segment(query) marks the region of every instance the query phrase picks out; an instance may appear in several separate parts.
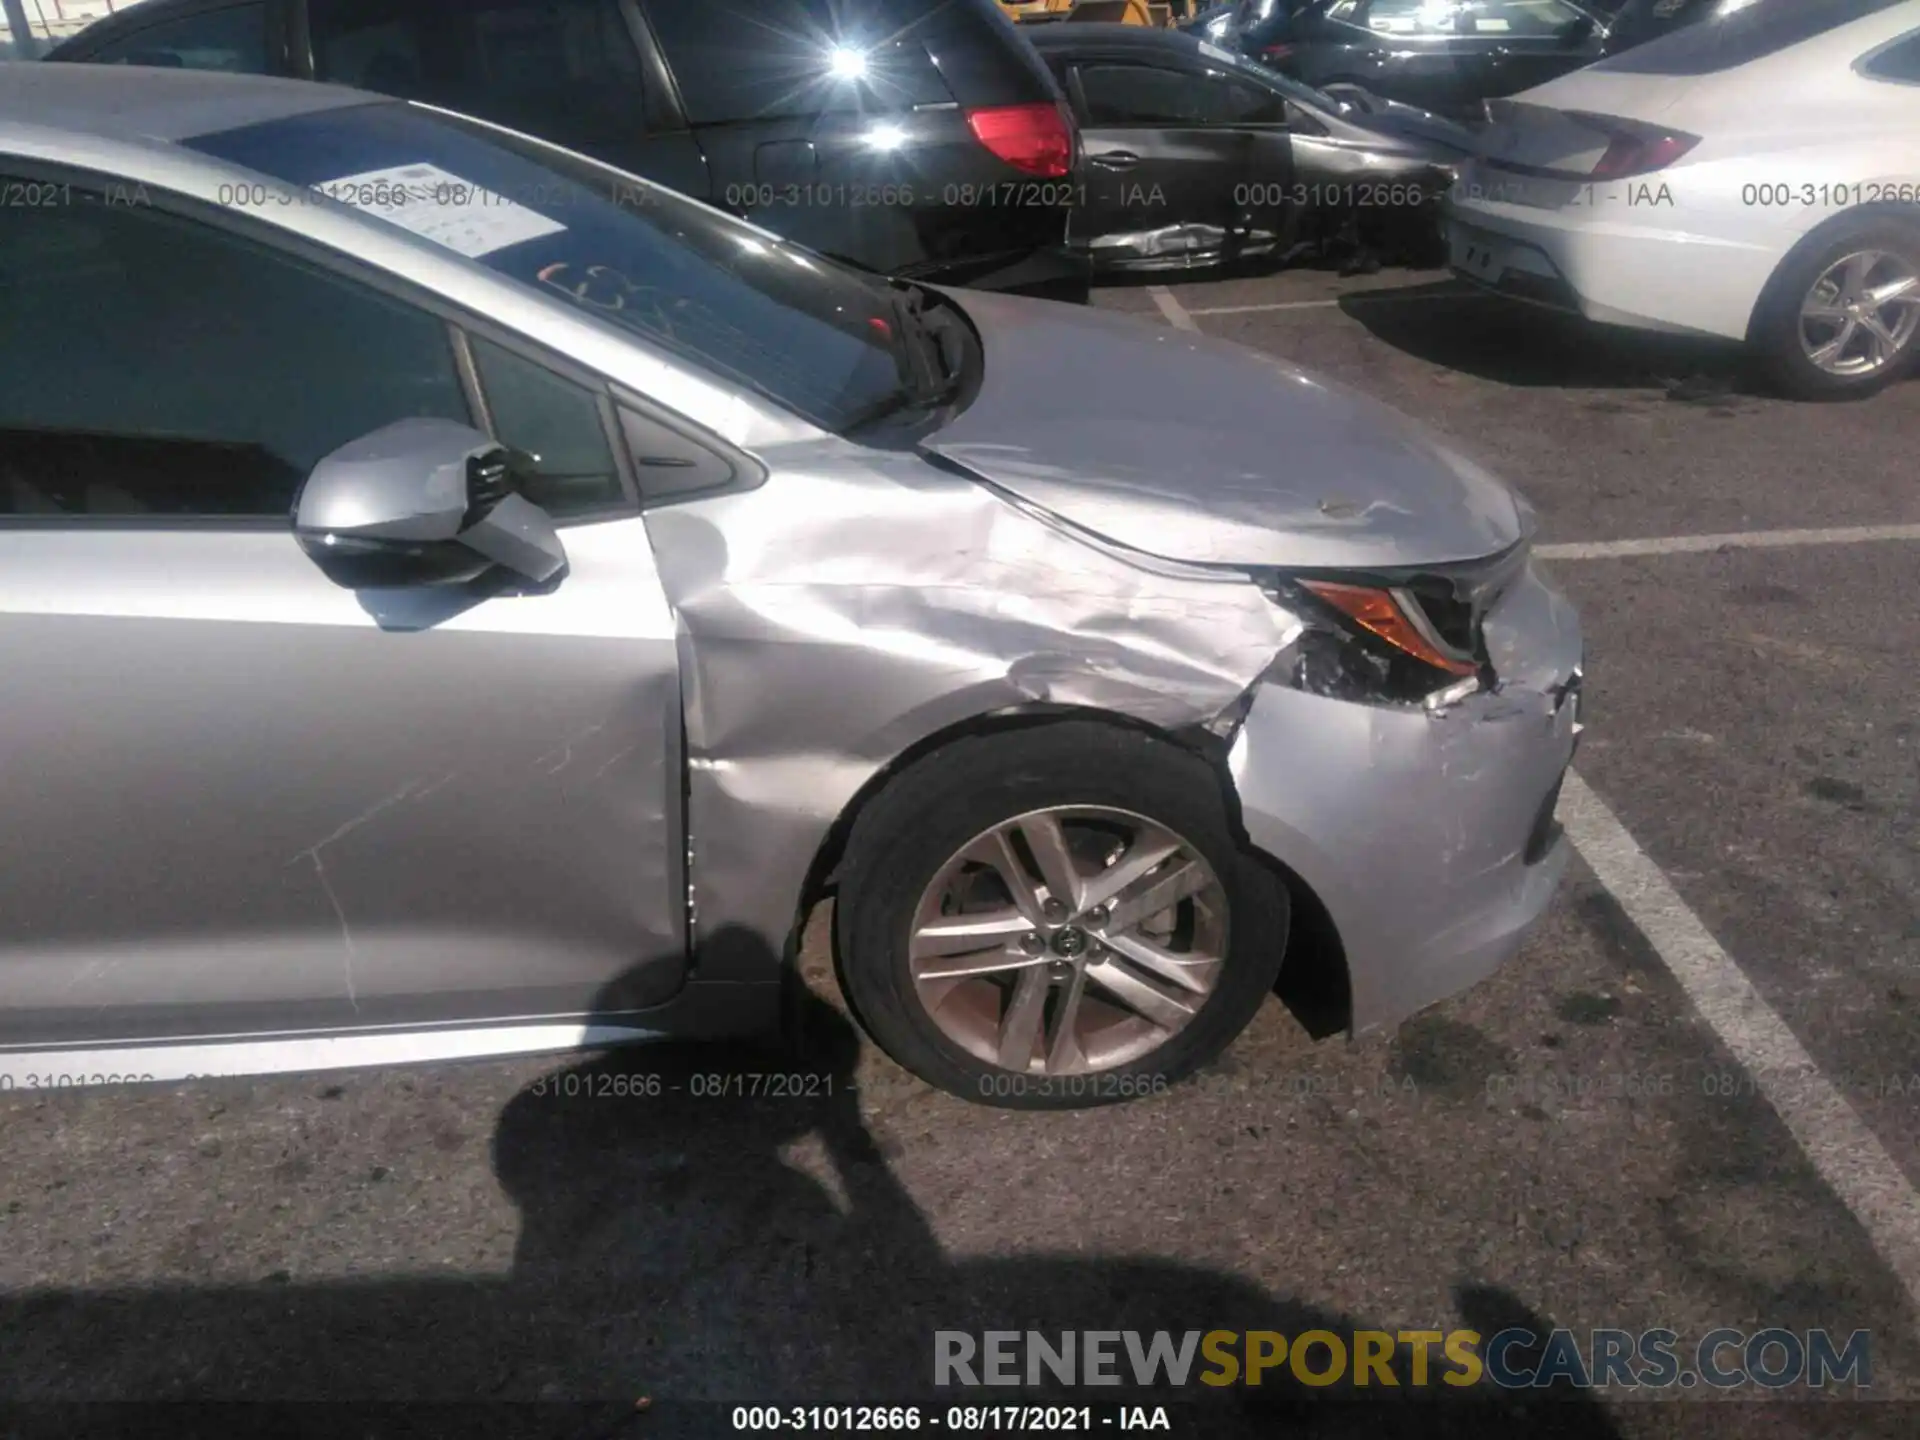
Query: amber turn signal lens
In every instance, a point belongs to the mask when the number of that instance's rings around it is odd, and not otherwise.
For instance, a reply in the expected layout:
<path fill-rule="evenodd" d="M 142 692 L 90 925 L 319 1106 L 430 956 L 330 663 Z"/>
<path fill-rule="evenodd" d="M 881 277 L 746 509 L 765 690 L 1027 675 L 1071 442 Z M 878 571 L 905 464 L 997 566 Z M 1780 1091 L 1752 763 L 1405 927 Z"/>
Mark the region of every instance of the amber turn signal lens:
<path fill-rule="evenodd" d="M 1474 675 L 1478 669 L 1473 663 L 1446 655 L 1429 642 L 1406 616 L 1391 594 L 1384 590 L 1324 581 L 1302 580 L 1301 585 L 1367 630 L 1402 652 L 1445 673 L 1461 676 Z"/>

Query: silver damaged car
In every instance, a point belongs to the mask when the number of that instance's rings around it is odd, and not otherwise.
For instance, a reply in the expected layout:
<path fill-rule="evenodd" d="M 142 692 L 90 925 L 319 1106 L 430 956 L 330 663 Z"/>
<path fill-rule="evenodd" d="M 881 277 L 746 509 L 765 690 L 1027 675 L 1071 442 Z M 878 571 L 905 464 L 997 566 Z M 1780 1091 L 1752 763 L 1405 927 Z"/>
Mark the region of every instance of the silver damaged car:
<path fill-rule="evenodd" d="M 1582 642 L 1574 611 L 1532 564 L 1526 505 L 1474 462 L 1377 404 L 1257 353 L 1095 310 L 883 281 L 575 154 L 427 107 L 321 86 L 172 70 L 0 66 L 0 948 L 0 1085 L 21 1088 L 526 1053 L 777 1026 L 805 915 L 830 896 L 839 982 L 871 1038 L 926 1081 L 980 1102 L 1027 1107 L 1084 1105 L 1159 1090 L 1222 1052 L 1288 972 L 1319 985 L 1352 1030 L 1390 1024 L 1475 982 L 1513 955 L 1553 895 L 1568 855 L 1552 811 L 1577 739 Z"/>

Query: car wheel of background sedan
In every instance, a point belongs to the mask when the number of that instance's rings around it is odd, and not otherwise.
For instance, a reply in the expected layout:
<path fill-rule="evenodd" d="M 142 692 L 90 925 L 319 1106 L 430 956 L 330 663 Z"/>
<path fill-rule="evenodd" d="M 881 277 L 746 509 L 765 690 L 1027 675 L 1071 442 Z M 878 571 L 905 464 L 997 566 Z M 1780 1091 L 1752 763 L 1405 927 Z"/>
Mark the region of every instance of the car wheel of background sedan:
<path fill-rule="evenodd" d="M 1911 365 L 1920 328 L 1920 224 L 1880 218 L 1861 221 L 1790 255 L 1772 281 L 1756 315 L 1753 338 L 1758 358 L 1776 387 L 1797 398 L 1816 399 L 1866 395 L 1890 382 Z"/>
<path fill-rule="evenodd" d="M 975 1101 L 1018 1109 L 1076 1108 L 1156 1093 L 1219 1054 L 1243 1030 L 1275 983 L 1286 945 L 1287 893 L 1233 838 L 1218 776 L 1205 760 L 1168 742 L 1122 728 L 1074 720 L 958 741 L 905 770 L 861 813 L 849 840 L 835 920 L 841 975 L 851 1005 L 874 1039 L 900 1064 L 936 1086 Z"/>

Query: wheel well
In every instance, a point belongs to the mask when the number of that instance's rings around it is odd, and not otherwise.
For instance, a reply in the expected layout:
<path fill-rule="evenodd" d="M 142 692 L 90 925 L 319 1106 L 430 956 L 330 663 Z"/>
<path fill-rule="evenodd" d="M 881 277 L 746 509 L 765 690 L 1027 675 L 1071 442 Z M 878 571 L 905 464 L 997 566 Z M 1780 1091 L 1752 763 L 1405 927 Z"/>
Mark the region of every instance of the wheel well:
<path fill-rule="evenodd" d="M 887 762 L 854 795 L 831 826 L 810 867 L 800 902 L 803 917 L 834 890 L 849 836 L 862 811 L 899 774 L 958 740 L 1032 729 L 1069 720 L 1092 720 L 1181 744 L 1183 748 L 1198 749 L 1196 741 L 1125 716 L 1081 707 L 1035 704 L 970 717 L 920 739 Z"/>
<path fill-rule="evenodd" d="M 1750 314 L 1747 335 L 1748 342 L 1753 342 L 1768 307 L 1775 301 L 1781 277 L 1806 254 L 1831 242 L 1835 236 L 1851 228 L 1883 221 L 1897 222 L 1913 228 L 1920 234 L 1920 205 L 1891 202 L 1874 202 L 1844 210 L 1826 219 L 1802 236 L 1780 259 L 1757 298 Z"/>
<path fill-rule="evenodd" d="M 1343 944 L 1329 912 L 1311 889 L 1293 870 L 1257 849 L 1247 835 L 1227 766 L 1229 744 L 1199 726 L 1170 730 L 1120 714 L 1080 707 L 1034 704 L 971 717 L 925 737 L 895 756 L 862 786 L 834 821 L 810 865 L 787 954 L 798 955 L 801 931 L 815 907 L 834 893 L 849 837 L 863 809 L 899 774 L 958 740 L 1028 730 L 1068 721 L 1089 721 L 1134 731 L 1180 747 L 1205 759 L 1216 776 L 1236 841 L 1287 892 L 1292 916 L 1286 957 L 1275 991 L 1316 1039 L 1349 1027 L 1351 1019 L 1350 981 Z"/>

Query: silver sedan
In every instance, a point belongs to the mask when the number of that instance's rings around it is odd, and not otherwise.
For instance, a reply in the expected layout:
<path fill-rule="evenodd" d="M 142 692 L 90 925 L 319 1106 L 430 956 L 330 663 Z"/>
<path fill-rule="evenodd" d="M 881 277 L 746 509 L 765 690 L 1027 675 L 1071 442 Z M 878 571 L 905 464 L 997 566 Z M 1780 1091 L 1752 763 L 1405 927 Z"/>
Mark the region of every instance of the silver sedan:
<path fill-rule="evenodd" d="M 1154 1092 L 1218 1055 L 1289 969 L 1338 997 L 1348 1027 L 1391 1025 L 1512 957 L 1552 896 L 1568 855 L 1552 812 L 1578 729 L 1581 640 L 1575 613 L 1530 562 L 1531 512 L 1490 474 L 1385 408 L 1265 356 L 1098 311 L 885 282 L 575 154 L 434 109 L 320 86 L 181 71 L 0 66 L 0 861 L 0 1088 L 382 1064 L 754 1031 L 778 1024 L 803 917 L 831 896 L 839 981 L 870 1036 L 926 1081 L 989 1104 L 1066 1107 Z"/>

